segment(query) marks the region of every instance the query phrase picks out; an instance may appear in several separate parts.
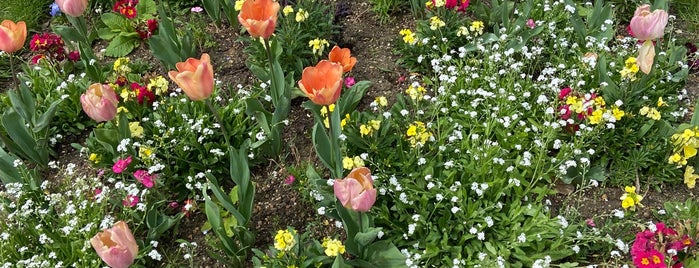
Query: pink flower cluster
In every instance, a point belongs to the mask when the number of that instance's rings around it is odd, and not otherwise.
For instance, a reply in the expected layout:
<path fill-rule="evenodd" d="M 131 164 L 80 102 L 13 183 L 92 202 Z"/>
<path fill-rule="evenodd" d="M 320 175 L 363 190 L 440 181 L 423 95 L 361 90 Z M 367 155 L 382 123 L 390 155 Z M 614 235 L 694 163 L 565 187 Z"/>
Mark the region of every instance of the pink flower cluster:
<path fill-rule="evenodd" d="M 113 11 L 118 13 L 124 16 L 129 19 L 134 19 L 137 15 L 136 5 L 137 5 L 139 1 L 137 0 L 121 0 L 116 2 L 113 8 Z"/>
<path fill-rule="evenodd" d="M 679 258 L 681 254 L 686 253 L 688 249 L 697 243 L 686 234 L 680 236 L 677 231 L 660 222 L 655 224 L 655 230 L 647 229 L 636 234 L 636 238 L 631 248 L 632 259 L 635 265 L 640 268 L 663 268 L 668 267 L 667 264 L 671 264 L 671 268 L 682 268 L 684 265 Z M 669 258 L 666 258 L 665 251 Z"/>
<path fill-rule="evenodd" d="M 52 61 L 63 61 L 67 56 L 69 60 L 74 61 L 79 60 L 80 56 L 79 52 L 77 50 L 66 53 L 64 41 L 62 39 L 59 35 L 52 33 L 43 33 L 39 34 L 34 34 L 34 35 L 30 43 L 30 49 L 38 55 L 32 56 L 31 63 L 36 64 L 43 59 L 48 59 Z"/>

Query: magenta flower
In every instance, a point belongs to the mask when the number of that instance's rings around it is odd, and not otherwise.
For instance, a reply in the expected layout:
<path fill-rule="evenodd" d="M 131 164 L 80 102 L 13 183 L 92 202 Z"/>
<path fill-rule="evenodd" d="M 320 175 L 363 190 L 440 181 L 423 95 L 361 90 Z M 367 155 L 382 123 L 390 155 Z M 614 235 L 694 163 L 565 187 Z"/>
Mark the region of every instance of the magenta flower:
<path fill-rule="evenodd" d="M 530 29 L 534 29 L 536 26 L 536 24 L 533 19 L 529 19 L 526 23 L 526 24 Z"/>
<path fill-rule="evenodd" d="M 154 185 L 156 176 L 149 173 L 148 171 L 138 169 L 140 170 L 135 171 L 133 175 L 135 178 L 147 188 L 152 188 Z"/>
<path fill-rule="evenodd" d="M 289 175 L 291 176 L 288 176 L 288 178 L 284 180 L 284 184 L 289 185 L 293 184 L 295 181 L 295 177 L 293 175 Z"/>
<path fill-rule="evenodd" d="M 138 204 L 140 200 L 139 196 L 129 194 L 126 197 L 122 202 L 123 206 L 128 207 L 133 207 L 137 205 Z"/>
<path fill-rule="evenodd" d="M 114 164 L 112 168 L 113 172 L 119 174 L 125 170 L 132 161 L 132 157 L 130 156 L 125 159 L 120 159 Z"/>
<path fill-rule="evenodd" d="M 344 79 L 345 86 L 348 88 L 350 88 L 356 83 L 354 78 L 351 76 L 349 76 Z"/>

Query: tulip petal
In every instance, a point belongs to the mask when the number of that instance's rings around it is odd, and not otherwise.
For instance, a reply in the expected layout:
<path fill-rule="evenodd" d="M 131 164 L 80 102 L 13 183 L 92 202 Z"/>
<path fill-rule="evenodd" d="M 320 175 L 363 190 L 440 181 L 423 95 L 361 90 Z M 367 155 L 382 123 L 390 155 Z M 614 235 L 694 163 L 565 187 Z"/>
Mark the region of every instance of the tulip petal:
<path fill-rule="evenodd" d="M 650 73 L 654 61 L 655 51 L 654 46 L 652 41 L 648 40 L 647 39 L 639 49 L 639 55 L 637 59 L 637 63 L 641 71 L 646 74 Z"/>

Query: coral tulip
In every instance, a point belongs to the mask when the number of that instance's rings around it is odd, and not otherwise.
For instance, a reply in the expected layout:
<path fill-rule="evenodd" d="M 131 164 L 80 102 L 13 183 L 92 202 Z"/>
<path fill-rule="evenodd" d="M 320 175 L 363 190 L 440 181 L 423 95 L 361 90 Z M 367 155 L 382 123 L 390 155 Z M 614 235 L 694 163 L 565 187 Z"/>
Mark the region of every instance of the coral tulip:
<path fill-rule="evenodd" d="M 92 237 L 90 241 L 93 247 L 102 260 L 109 266 L 113 268 L 127 268 L 133 263 L 138 253 L 138 246 L 131 231 L 126 223 L 119 221 L 111 228 L 99 233 Z"/>
<path fill-rule="evenodd" d="M 209 54 L 203 53 L 200 59 L 189 58 L 184 62 L 178 62 L 176 65 L 177 71 L 170 71 L 168 74 L 171 79 L 181 88 L 190 99 L 196 101 L 206 99 L 212 94 L 214 87 L 214 77 L 213 68 L 210 62 Z"/>
<path fill-rule="evenodd" d="M 633 17 L 630 22 L 630 29 L 638 40 L 652 40 L 660 38 L 664 35 L 664 29 L 668 22 L 668 14 L 665 10 L 657 9 L 650 13 L 650 6 L 646 4 L 639 7 L 636 10 Z"/>
<path fill-rule="evenodd" d="M 343 72 L 348 72 L 352 70 L 357 61 L 355 57 L 351 57 L 351 50 L 348 48 L 341 48 L 335 45 L 328 55 L 329 61 L 337 63 L 343 66 Z"/>
<path fill-rule="evenodd" d="M 1 50 L 7 53 L 12 53 L 22 48 L 26 39 L 27 34 L 27 30 L 26 25 L 24 21 L 20 21 L 16 23 L 12 21 L 8 20 L 3 20 L 0 26 L 0 50 Z"/>
<path fill-rule="evenodd" d="M 300 88 L 310 99 L 313 103 L 320 105 L 329 105 L 334 103 L 339 98 L 341 91 L 343 70 L 341 65 L 326 60 L 322 60 L 314 67 L 306 67 L 302 73 L 302 78 L 298 83 Z"/>
<path fill-rule="evenodd" d="M 639 68 L 643 73 L 648 74 L 650 73 L 654 61 L 655 51 L 655 47 L 652 41 L 648 40 L 647 39 L 639 49 L 639 55 L 637 59 L 637 64 Z"/>
<path fill-rule="evenodd" d="M 84 12 L 88 6 L 88 0 L 55 0 L 55 2 L 58 6 L 62 12 L 73 17 L 77 17 L 82 16 Z"/>
<path fill-rule="evenodd" d="M 281 6 L 278 2 L 271 0 L 246 0 L 243 4 L 239 13 L 238 18 L 241 25 L 245 27 L 250 35 L 255 38 L 261 37 L 267 39 L 272 35 L 275 29 L 277 20 L 277 15 Z"/>
<path fill-rule="evenodd" d="M 360 212 L 368 212 L 376 201 L 377 193 L 373 186 L 373 180 L 369 169 L 365 167 L 359 167 L 352 170 L 345 179 L 334 180 L 334 193 L 344 207 Z"/>
<path fill-rule="evenodd" d="M 102 84 L 96 83 L 89 86 L 87 92 L 81 95 L 81 103 L 84 111 L 89 117 L 98 122 L 107 121 L 111 120 L 116 116 L 118 101 L 117 96 L 113 89 L 108 84 Z"/>

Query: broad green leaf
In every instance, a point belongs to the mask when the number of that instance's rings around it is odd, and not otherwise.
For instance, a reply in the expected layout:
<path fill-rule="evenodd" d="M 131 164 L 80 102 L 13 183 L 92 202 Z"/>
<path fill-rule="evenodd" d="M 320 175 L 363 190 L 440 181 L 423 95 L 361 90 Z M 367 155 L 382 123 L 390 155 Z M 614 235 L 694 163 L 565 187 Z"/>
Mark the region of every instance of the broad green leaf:
<path fill-rule="evenodd" d="M 105 55 L 112 57 L 122 57 L 127 55 L 136 47 L 137 41 L 134 39 L 127 38 L 120 35 L 117 36 L 110 42 L 105 51 Z"/>

